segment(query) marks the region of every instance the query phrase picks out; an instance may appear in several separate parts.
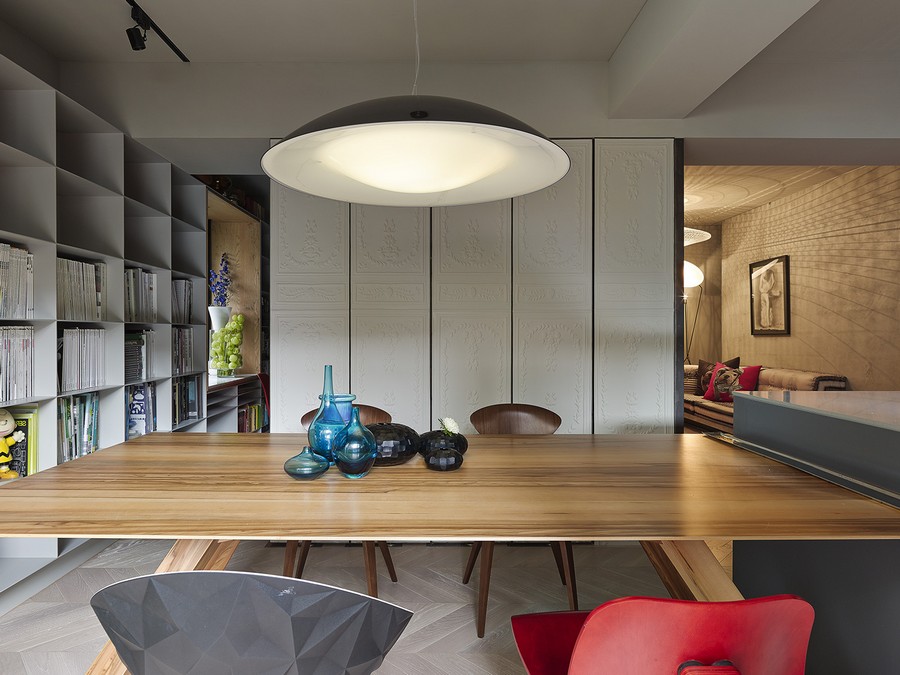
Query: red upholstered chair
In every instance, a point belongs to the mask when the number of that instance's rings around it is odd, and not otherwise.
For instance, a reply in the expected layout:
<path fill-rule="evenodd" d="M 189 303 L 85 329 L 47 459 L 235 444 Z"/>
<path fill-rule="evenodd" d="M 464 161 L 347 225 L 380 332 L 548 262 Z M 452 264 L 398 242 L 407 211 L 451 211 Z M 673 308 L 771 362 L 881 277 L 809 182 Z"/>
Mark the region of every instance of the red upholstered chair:
<path fill-rule="evenodd" d="M 813 608 L 805 601 L 791 594 L 730 602 L 702 602 L 640 597 L 628 597 L 610 601 L 589 612 L 558 612 L 518 615 L 511 618 L 514 637 L 528 675 L 803 675 L 809 638 L 814 618 Z"/>
<path fill-rule="evenodd" d="M 366 540 L 363 544 L 364 558 L 368 595 L 378 598 L 375 547 L 377 546 L 381 552 L 390 577 L 393 582 L 397 582 L 397 576 L 387 543 L 383 541 L 374 542 Z M 283 576 L 302 577 L 311 544 L 311 541 L 296 541 L 292 540 L 286 542 L 286 546 L 283 565 Z M 389 423 L 393 420 L 391 414 L 377 407 L 363 404 L 353 405 L 360 410 L 360 420 L 363 425 L 382 423 Z M 301 418 L 301 425 L 307 430 L 319 408 L 306 412 Z"/>
<path fill-rule="evenodd" d="M 499 434 L 538 435 L 555 433 L 562 423 L 561 417 L 555 412 L 535 405 L 518 403 L 504 403 L 486 406 L 473 412 L 469 420 L 479 434 Z M 476 630 L 478 637 L 484 637 L 494 541 L 474 542 L 463 573 L 463 583 L 468 584 L 480 553 L 482 558 L 476 621 Z M 557 565 L 562 583 L 566 586 L 570 610 L 578 610 L 575 573 L 571 542 L 552 541 L 550 545 Z"/>

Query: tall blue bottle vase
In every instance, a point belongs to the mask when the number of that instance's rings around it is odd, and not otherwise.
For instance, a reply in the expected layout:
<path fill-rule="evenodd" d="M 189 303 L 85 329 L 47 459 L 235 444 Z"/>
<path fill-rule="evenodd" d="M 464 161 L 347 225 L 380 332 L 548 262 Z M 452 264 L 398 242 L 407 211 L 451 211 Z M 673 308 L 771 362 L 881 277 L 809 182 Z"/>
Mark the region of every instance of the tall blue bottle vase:
<path fill-rule="evenodd" d="M 352 401 L 356 398 L 354 394 L 334 394 L 333 386 L 332 365 L 326 365 L 324 371 L 323 393 L 319 396 L 320 406 L 308 428 L 308 441 L 314 452 L 328 459 L 330 463 L 334 464 L 333 444 L 335 435 L 348 424 L 351 418 Z"/>
<path fill-rule="evenodd" d="M 333 448 L 336 466 L 345 477 L 353 479 L 361 478 L 367 474 L 374 464 L 377 454 L 377 447 L 374 435 L 371 431 L 361 424 L 359 416 L 359 408 L 353 407 L 351 420 L 347 426 L 336 434 Z"/>

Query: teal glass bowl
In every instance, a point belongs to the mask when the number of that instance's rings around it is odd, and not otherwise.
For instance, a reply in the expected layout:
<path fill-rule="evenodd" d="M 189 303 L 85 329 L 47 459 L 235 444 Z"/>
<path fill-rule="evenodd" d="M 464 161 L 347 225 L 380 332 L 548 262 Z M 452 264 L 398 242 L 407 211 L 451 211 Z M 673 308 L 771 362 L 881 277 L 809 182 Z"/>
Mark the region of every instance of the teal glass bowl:
<path fill-rule="evenodd" d="M 313 452 L 310 446 L 304 446 L 303 451 L 297 455 L 287 460 L 284 465 L 284 471 L 293 478 L 299 480 L 313 480 L 318 478 L 324 474 L 329 468 L 329 461 L 325 458 Z"/>

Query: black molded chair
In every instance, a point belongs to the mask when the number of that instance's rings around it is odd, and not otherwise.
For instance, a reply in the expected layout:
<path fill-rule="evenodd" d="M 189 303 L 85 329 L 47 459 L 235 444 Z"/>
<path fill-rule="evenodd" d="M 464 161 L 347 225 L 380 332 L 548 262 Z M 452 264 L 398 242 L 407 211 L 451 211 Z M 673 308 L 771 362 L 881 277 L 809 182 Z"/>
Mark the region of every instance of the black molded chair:
<path fill-rule="evenodd" d="M 390 577 L 393 582 L 397 582 L 397 576 L 387 543 L 383 541 L 374 542 L 366 541 L 363 545 L 365 567 L 367 582 L 367 592 L 373 597 L 378 597 L 375 546 L 377 545 L 382 554 Z M 283 566 L 283 575 L 301 578 L 311 545 L 310 541 L 287 541 Z M 388 423 L 392 422 L 392 416 L 387 412 L 377 407 L 363 404 L 353 404 L 360 412 L 360 420 L 363 425 L 379 423 Z M 304 429 L 308 429 L 318 409 L 307 411 L 301 418 L 301 423 Z"/>
<path fill-rule="evenodd" d="M 477 410 L 470 415 L 470 421 L 479 434 L 513 434 L 534 435 L 555 433 L 562 421 L 560 416 L 552 411 L 535 405 L 516 403 L 491 405 Z M 478 556 L 482 554 L 481 573 L 479 589 L 476 626 L 478 638 L 484 636 L 494 542 L 473 542 L 466 565 L 462 582 L 468 584 L 475 566 Z M 571 542 L 550 542 L 562 583 L 567 587 L 569 606 L 570 610 L 578 610 L 576 582 Z"/>
<path fill-rule="evenodd" d="M 232 673 L 236 674 L 281 673 L 340 673 L 369 674 L 378 668 L 412 617 L 412 612 L 392 604 L 350 591 L 313 582 L 271 575 L 228 571 L 193 571 L 156 574 L 121 581 L 98 591 L 90 603 L 125 666 L 134 675 L 170 673 Z"/>

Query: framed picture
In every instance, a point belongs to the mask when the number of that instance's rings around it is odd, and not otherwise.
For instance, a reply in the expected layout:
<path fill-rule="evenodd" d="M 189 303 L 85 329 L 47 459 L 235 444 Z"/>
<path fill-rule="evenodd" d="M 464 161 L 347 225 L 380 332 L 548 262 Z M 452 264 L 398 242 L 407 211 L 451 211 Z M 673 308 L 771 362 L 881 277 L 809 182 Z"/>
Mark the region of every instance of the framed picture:
<path fill-rule="evenodd" d="M 750 280 L 750 303 L 751 335 L 790 335 L 789 257 L 785 255 L 749 264 Z"/>

